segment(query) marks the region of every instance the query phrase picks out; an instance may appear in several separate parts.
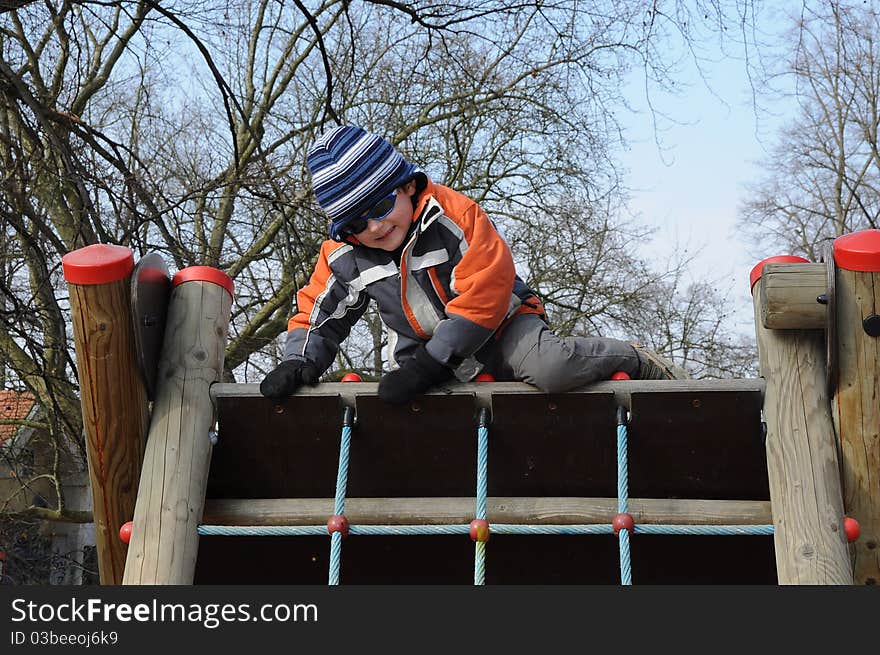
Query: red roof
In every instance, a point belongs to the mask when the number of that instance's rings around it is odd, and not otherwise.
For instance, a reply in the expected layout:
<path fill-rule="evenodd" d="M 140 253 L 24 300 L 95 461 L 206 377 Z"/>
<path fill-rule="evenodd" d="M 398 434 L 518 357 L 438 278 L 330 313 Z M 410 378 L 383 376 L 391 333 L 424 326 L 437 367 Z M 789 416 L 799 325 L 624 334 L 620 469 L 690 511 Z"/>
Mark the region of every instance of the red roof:
<path fill-rule="evenodd" d="M 30 393 L 7 390 L 0 390 L 0 420 L 9 420 L 24 419 L 27 417 L 34 405 L 34 396 Z M 0 444 L 10 438 L 17 430 L 19 426 L 14 424 L 0 424 Z"/>

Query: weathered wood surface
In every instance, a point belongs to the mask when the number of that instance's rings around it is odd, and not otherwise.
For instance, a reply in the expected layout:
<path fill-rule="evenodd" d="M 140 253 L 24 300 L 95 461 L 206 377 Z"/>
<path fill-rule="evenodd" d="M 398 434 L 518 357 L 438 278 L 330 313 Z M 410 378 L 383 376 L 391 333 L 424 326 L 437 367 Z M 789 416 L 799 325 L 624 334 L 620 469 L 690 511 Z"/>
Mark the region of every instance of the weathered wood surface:
<path fill-rule="evenodd" d="M 223 288 L 210 282 L 190 281 L 175 287 L 172 292 L 162 353 L 159 368 L 157 397 L 153 409 L 124 580 L 125 584 L 192 584 L 198 547 L 197 526 L 201 520 L 211 449 L 209 434 L 214 418 L 209 386 L 222 377 L 232 296 Z"/>
<path fill-rule="evenodd" d="M 764 327 L 760 310 L 760 287 L 763 281 L 759 280 L 753 289 L 756 331 L 761 373 L 767 384 L 764 399 L 764 412 L 767 425 L 766 450 L 773 518 L 778 580 L 780 584 L 853 584 L 852 571 L 842 527 L 843 507 L 837 452 L 828 396 L 825 388 L 824 345 L 820 330 L 770 330 Z"/>
<path fill-rule="evenodd" d="M 97 557 L 101 584 L 121 584 L 128 547 L 118 537 L 120 526 L 133 517 L 148 420 L 148 400 L 136 359 L 131 313 L 130 276 L 113 282 L 91 285 L 69 284 L 70 301 L 93 505 Z"/>
<path fill-rule="evenodd" d="M 629 407 L 631 394 L 647 392 L 660 394 L 667 393 L 725 391 L 738 392 L 755 392 L 763 394 L 765 387 L 765 380 L 758 378 L 738 379 L 666 380 L 628 380 L 599 382 L 571 391 L 577 393 L 606 394 L 613 393 L 615 401 L 618 405 Z M 467 394 L 475 397 L 479 406 L 491 406 L 491 394 L 544 394 L 537 388 L 524 382 L 471 382 L 441 385 L 429 391 L 427 395 Z M 334 383 L 322 383 L 313 387 L 305 386 L 297 391 L 297 396 L 340 396 L 348 405 L 353 405 L 356 395 L 377 396 L 378 383 L 373 382 L 351 383 Z M 261 397 L 258 384 L 220 383 L 211 386 L 212 398 L 235 397 Z"/>
<path fill-rule="evenodd" d="M 791 264 L 769 263 L 763 269 L 760 291 L 760 312 L 762 325 L 769 329 L 821 329 L 825 328 L 826 312 L 826 305 L 819 303 L 816 297 L 826 293 L 826 265 L 822 263 L 797 263 Z"/>
<path fill-rule="evenodd" d="M 771 523 L 770 503 L 766 501 L 737 501 L 630 498 L 629 512 L 638 524 L 749 525 L 765 525 Z M 392 525 L 467 524 L 475 517 L 475 498 L 432 497 L 424 498 L 346 498 L 346 515 L 352 525 Z M 514 497 L 487 497 L 487 511 L 490 522 L 516 524 L 591 524 L 609 522 L 617 512 L 617 499 L 605 498 L 546 497 L 540 498 Z M 202 522 L 207 525 L 320 525 L 326 523 L 334 508 L 334 498 L 311 499 L 207 499 Z"/>
<path fill-rule="evenodd" d="M 862 327 L 863 317 L 880 313 L 880 273 L 856 272 L 838 268 L 836 281 L 838 365 L 839 369 L 834 408 L 834 416 L 842 450 L 844 501 L 847 514 L 858 520 L 861 526 L 861 536 L 853 545 L 854 581 L 859 584 L 880 584 L 880 338 L 869 336 Z"/>

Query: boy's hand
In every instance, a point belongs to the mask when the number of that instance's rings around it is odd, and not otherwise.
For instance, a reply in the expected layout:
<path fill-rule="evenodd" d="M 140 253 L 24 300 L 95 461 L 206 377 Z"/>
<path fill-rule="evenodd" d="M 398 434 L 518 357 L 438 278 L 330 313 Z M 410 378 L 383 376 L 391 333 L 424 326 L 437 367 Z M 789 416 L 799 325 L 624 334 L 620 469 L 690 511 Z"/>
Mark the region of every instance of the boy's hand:
<path fill-rule="evenodd" d="M 304 384 L 312 386 L 317 384 L 319 376 L 316 368 L 310 362 L 299 360 L 287 360 L 282 362 L 274 369 L 267 374 L 260 384 L 260 391 L 262 395 L 269 398 L 278 399 L 288 397 Z"/>
<path fill-rule="evenodd" d="M 378 389 L 378 397 L 389 404 L 403 404 L 432 387 L 453 377 L 453 373 L 451 369 L 434 359 L 427 351 L 424 346 L 419 346 L 412 358 L 407 360 L 396 370 L 389 372 L 381 378 Z"/>

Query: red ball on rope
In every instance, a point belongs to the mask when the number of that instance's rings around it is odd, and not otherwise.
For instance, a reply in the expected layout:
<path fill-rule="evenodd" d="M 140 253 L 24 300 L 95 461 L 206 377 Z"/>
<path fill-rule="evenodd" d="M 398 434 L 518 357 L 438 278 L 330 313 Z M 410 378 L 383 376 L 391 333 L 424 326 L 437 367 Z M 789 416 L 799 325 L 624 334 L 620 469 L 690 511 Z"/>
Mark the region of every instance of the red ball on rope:
<path fill-rule="evenodd" d="M 471 539 L 476 542 L 488 542 L 490 535 L 490 529 L 488 521 L 484 519 L 475 519 L 470 523 L 470 527 L 469 531 Z"/>
<path fill-rule="evenodd" d="M 340 532 L 343 538 L 348 537 L 350 530 L 350 525 L 345 515 L 334 515 L 329 518 L 327 525 L 328 533 L 331 535 L 336 532 Z"/>
<path fill-rule="evenodd" d="M 626 530 L 631 534 L 633 534 L 634 528 L 634 519 L 629 513 L 617 513 L 612 521 L 612 527 L 615 535 L 617 536 L 622 528 Z"/>
<path fill-rule="evenodd" d="M 361 376 L 356 373 L 346 373 L 341 379 L 342 382 L 363 382 Z"/>
<path fill-rule="evenodd" d="M 860 535 L 860 525 L 858 521 L 850 517 L 845 517 L 843 521 L 844 531 L 848 542 L 851 543 L 857 540 Z"/>
<path fill-rule="evenodd" d="M 133 526 L 133 521 L 128 521 L 121 526 L 119 532 L 119 536 L 121 541 L 127 544 L 131 543 L 130 542 Z"/>

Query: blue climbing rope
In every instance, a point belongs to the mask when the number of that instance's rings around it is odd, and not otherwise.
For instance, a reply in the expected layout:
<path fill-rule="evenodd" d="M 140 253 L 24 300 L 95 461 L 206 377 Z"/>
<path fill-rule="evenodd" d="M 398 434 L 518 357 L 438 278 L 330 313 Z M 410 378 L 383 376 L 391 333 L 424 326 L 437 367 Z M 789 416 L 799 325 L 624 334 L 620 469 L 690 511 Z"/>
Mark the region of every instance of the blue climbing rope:
<path fill-rule="evenodd" d="M 660 535 L 720 536 L 773 535 L 773 525 L 675 525 L 641 524 L 634 527 L 633 534 Z M 291 526 L 253 526 L 199 525 L 198 534 L 204 536 L 327 536 L 327 525 Z M 613 534 L 613 527 L 608 523 L 591 524 L 492 524 L 491 533 L 501 535 L 590 535 Z M 351 525 L 349 534 L 357 536 L 398 536 L 463 535 L 469 533 L 469 524 L 449 524 L 445 525 Z"/>
<path fill-rule="evenodd" d="M 627 409 L 619 406 L 617 414 L 617 464 L 618 496 L 618 514 L 628 514 L 628 467 L 627 444 Z M 618 531 L 621 580 L 621 584 L 627 586 L 632 585 L 631 559 L 629 541 L 629 532 L 626 528 Z"/>
<path fill-rule="evenodd" d="M 488 435 L 489 413 L 488 408 L 481 408 L 479 416 L 477 454 L 476 519 L 487 520 Z M 474 585 L 485 585 L 485 578 L 486 542 L 477 540 L 475 546 Z"/>
<path fill-rule="evenodd" d="M 334 507 L 334 516 L 343 516 L 345 509 L 345 498 L 347 486 L 347 480 L 349 465 L 349 458 L 354 409 L 350 407 L 345 407 L 343 417 L 343 425 L 340 442 L 340 452 L 337 476 Z M 339 530 L 332 532 L 331 541 L 329 578 L 328 585 L 339 585 L 341 562 L 342 540 L 344 535 Z"/>

